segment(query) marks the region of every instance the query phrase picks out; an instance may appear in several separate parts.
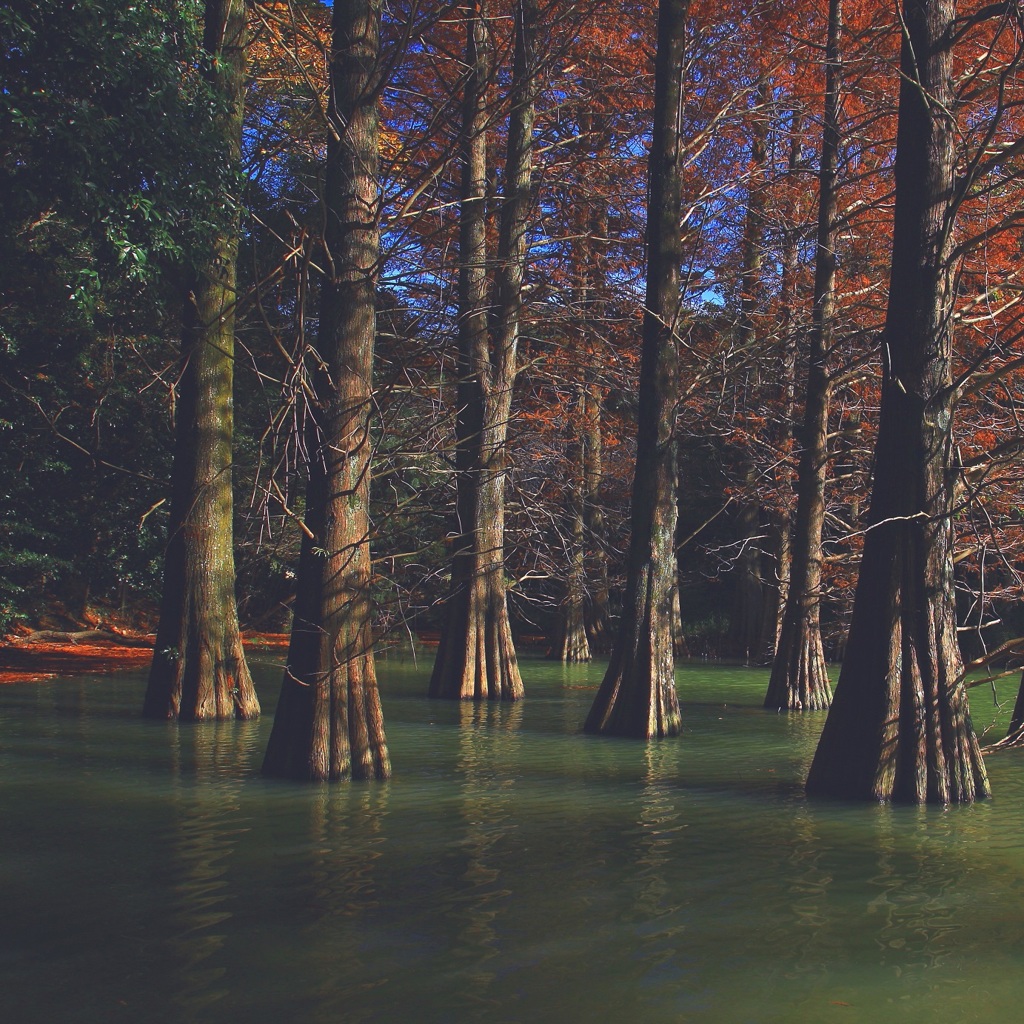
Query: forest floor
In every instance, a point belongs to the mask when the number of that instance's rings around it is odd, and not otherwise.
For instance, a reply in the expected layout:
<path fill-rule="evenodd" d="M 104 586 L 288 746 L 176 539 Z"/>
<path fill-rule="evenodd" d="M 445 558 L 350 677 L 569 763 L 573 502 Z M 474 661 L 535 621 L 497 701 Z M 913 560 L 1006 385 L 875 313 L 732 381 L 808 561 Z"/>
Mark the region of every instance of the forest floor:
<path fill-rule="evenodd" d="M 61 633 L 54 631 L 7 636 L 0 642 L 0 684 L 20 682 L 36 682 L 63 676 L 106 673 L 148 666 L 151 660 L 153 637 L 140 634 L 112 634 L 108 637 L 92 635 L 101 631 L 83 631 L 78 638 L 72 633 Z M 288 634 L 254 633 L 243 636 L 246 646 L 253 650 L 284 648 L 288 642 Z"/>

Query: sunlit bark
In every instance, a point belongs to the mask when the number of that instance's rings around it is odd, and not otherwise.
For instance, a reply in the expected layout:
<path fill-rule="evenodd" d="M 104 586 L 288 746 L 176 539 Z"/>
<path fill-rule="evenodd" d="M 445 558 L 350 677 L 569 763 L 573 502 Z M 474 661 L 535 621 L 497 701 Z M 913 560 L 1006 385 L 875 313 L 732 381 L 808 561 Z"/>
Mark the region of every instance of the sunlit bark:
<path fill-rule="evenodd" d="M 260 709 L 241 642 L 235 594 L 232 473 L 234 340 L 239 220 L 236 212 L 229 225 L 214 241 L 209 260 L 192 281 L 185 303 L 176 421 L 176 438 L 169 528 L 159 623 L 143 709 L 146 717 L 192 720 L 258 717 Z M 209 64 L 207 75 L 223 106 L 218 125 L 221 143 L 232 167 L 240 164 L 245 79 L 246 15 L 244 0 L 206 0 L 203 47 Z"/>
<path fill-rule="evenodd" d="M 467 76 L 464 99 L 462 196 L 460 209 L 459 372 L 456 463 L 458 528 L 454 543 L 451 590 L 429 688 L 432 698 L 517 700 L 524 693 L 508 617 L 504 561 L 506 444 L 516 361 L 531 192 L 534 111 L 537 83 L 533 52 L 537 15 L 535 0 L 521 0 L 516 6 L 516 39 L 504 184 L 494 282 L 494 301 L 488 316 L 486 221 L 487 86 L 491 76 L 487 16 L 483 1 L 467 7 Z"/>
<path fill-rule="evenodd" d="M 390 766 L 373 657 L 369 503 L 373 364 L 375 332 L 375 288 L 379 266 L 379 215 L 377 79 L 379 74 L 380 0 L 336 0 L 333 11 L 328 146 L 325 188 L 327 277 L 323 285 L 319 336 L 312 360 L 315 400 L 310 411 L 307 509 L 288 662 L 263 769 L 265 775 L 314 780 L 388 777 Z"/>
<path fill-rule="evenodd" d="M 622 621 L 605 677 L 584 726 L 586 732 L 651 738 L 678 734 L 681 723 L 674 676 L 672 605 L 678 577 L 674 547 L 676 516 L 676 461 L 675 406 L 678 399 L 678 356 L 676 342 L 680 302 L 681 141 L 679 130 L 682 72 L 689 4 L 684 0 L 661 0 L 659 7 L 653 136 L 649 162 L 649 194 L 647 232 L 647 287 L 643 329 L 636 464 L 631 505 L 631 533 Z"/>
<path fill-rule="evenodd" d="M 818 710 L 829 707 L 831 694 L 820 628 L 820 608 L 822 569 L 822 539 L 825 515 L 825 489 L 828 461 L 827 443 L 830 390 L 827 362 L 832 340 L 836 274 L 835 231 L 841 71 L 839 44 L 842 27 L 842 0 L 830 0 L 826 49 L 826 80 L 822 147 L 819 165 L 819 202 L 812 320 L 797 489 L 797 515 L 792 537 L 792 560 L 786 605 L 765 702 L 767 708 L 791 710 Z"/>

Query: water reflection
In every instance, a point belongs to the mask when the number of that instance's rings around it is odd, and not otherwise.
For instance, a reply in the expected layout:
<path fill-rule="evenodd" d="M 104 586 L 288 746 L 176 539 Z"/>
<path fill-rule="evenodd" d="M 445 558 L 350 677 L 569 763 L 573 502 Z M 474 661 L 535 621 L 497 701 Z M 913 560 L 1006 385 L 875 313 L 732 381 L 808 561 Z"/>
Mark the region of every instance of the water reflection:
<path fill-rule="evenodd" d="M 1019 1003 L 1019 951 L 1024 942 L 1024 871 L 1020 863 L 1024 789 L 1019 756 L 991 759 L 997 801 L 949 811 L 808 803 L 798 793 L 805 754 L 819 723 L 759 712 L 764 680 L 750 673 L 687 678 L 682 689 L 694 697 L 683 738 L 649 745 L 584 738 L 577 731 L 593 694 L 566 688 L 561 670 L 528 663 L 531 698 L 520 705 L 427 705 L 421 687 L 387 706 L 397 771 L 393 783 L 313 787 L 264 782 L 256 773 L 268 723 L 175 728 L 137 720 L 143 681 L 90 680 L 59 695 L 47 689 L 0 689 L 4 773 L 0 779 L 5 908 L 0 945 L 0 1020 L 105 1020 L 116 1015 L 179 1024 L 416 1020 L 420 1024 L 526 1021 L 565 1024 L 621 1019 L 663 1024 L 681 1021 L 918 1021 L 939 1024 L 1014 1019 Z"/>
<path fill-rule="evenodd" d="M 878 1015 L 880 1019 L 965 1020 L 964 1008 L 971 1005 L 964 981 L 964 914 L 970 900 L 974 858 L 970 841 L 952 842 L 948 830 L 972 832 L 971 815 L 952 815 L 930 808 L 847 806 L 807 805 L 794 815 L 793 853 L 783 876 L 790 878 L 788 904 L 795 918 L 788 926 L 782 921 L 771 941 L 785 943 L 788 998 L 799 1002 L 809 1015 L 820 1015 L 825 1006 L 853 1007 L 863 1015 Z"/>
<path fill-rule="evenodd" d="M 931 827 L 937 816 L 932 808 L 879 808 L 877 832 L 877 872 L 868 879 L 869 892 L 876 890 L 867 903 L 867 912 L 878 928 L 876 938 L 880 965 L 893 971 L 898 978 L 903 972 L 941 967 L 956 946 L 955 937 L 958 930 L 955 893 L 957 882 L 968 870 L 968 863 L 955 847 L 944 846 L 937 857 L 933 851 Z"/>
<path fill-rule="evenodd" d="M 456 770 L 460 783 L 459 811 L 463 822 L 462 837 L 454 841 L 452 855 L 462 866 L 453 868 L 459 890 L 447 915 L 455 929 L 450 951 L 461 1012 L 469 1019 L 484 1017 L 501 1006 L 501 999 L 491 990 L 502 968 L 502 940 L 498 920 L 512 893 L 503 882 L 501 864 L 508 851 L 503 848 L 516 832 L 515 809 L 523 712 L 523 703 L 460 702 Z"/>
<path fill-rule="evenodd" d="M 825 927 L 831 923 L 828 912 L 827 901 L 833 875 L 824 862 L 821 841 L 814 816 L 804 807 L 797 807 L 793 815 L 791 833 L 784 845 L 788 870 L 784 870 L 783 877 L 790 879 L 787 889 L 793 917 L 790 927 L 795 927 L 795 938 L 791 936 L 787 942 L 796 971 L 818 970 L 823 966 L 822 962 L 835 956 L 837 950 L 825 942 Z"/>
<path fill-rule="evenodd" d="M 636 907 L 647 921 L 673 912 L 679 908 L 672 898 L 672 890 L 666 881 L 663 872 L 670 859 L 674 843 L 682 827 L 676 802 L 680 795 L 676 782 L 679 756 L 669 743 L 646 744 L 642 754 L 644 767 L 639 800 L 639 837 L 636 860 L 637 870 L 633 880 L 636 887 Z"/>
<path fill-rule="evenodd" d="M 663 986 L 685 982 L 691 973 L 681 944 L 686 927 L 685 918 L 681 912 L 686 901 L 687 891 L 670 881 L 669 870 L 677 855 L 676 844 L 682 841 L 684 826 L 677 803 L 682 796 L 677 784 L 678 768 L 678 744 L 664 742 L 645 745 L 643 749 L 643 773 L 638 803 L 638 836 L 635 846 L 635 871 L 629 879 L 635 916 L 636 956 L 642 965 L 641 987 L 654 987 L 655 993 Z"/>
<path fill-rule="evenodd" d="M 168 917 L 167 960 L 174 978 L 171 1003 L 185 1021 L 227 999 L 230 992 L 223 949 L 232 931 L 231 919 L 239 893 L 232 891 L 230 870 L 236 849 L 251 829 L 246 818 L 240 813 L 239 801 L 260 733 L 256 722 L 215 722 L 198 725 L 167 727 L 172 773 L 172 817 L 169 845 L 173 857 L 167 874 L 171 884 L 171 908 Z"/>
<path fill-rule="evenodd" d="M 306 983 L 300 986 L 301 1000 L 310 1002 L 304 1014 L 314 1022 L 360 1021 L 372 1019 L 372 1010 L 366 1006 L 368 996 L 389 984 L 388 968 L 375 957 L 373 939 L 384 897 L 378 877 L 379 863 L 387 846 L 386 824 L 390 789 L 389 783 L 318 786 L 309 804 L 310 851 L 305 876 L 297 881 L 308 905 L 300 938 L 301 960 L 300 976 Z"/>

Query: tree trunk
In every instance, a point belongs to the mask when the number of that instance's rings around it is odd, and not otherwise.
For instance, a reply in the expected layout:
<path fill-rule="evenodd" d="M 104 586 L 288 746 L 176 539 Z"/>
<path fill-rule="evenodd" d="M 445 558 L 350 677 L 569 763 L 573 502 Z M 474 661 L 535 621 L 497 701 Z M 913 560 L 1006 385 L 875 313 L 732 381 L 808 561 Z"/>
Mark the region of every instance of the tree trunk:
<path fill-rule="evenodd" d="M 583 370 L 581 378 L 572 388 L 572 408 L 566 426 L 566 485 L 562 518 L 564 539 L 561 553 L 567 568 L 552 641 L 547 655 L 549 659 L 570 663 L 590 662 L 592 656 L 588 637 L 586 612 L 588 604 L 586 568 L 587 552 L 586 522 L 588 426 L 587 422 L 588 380 L 594 374 L 595 342 L 589 335 L 595 324 L 596 290 L 593 286 L 591 216 L 584 206 L 576 220 L 578 239 L 573 249 L 579 275 L 571 300 L 577 318 L 570 328 L 567 343 L 570 359 Z M 586 139 L 592 134 L 592 120 L 587 110 L 580 113 L 580 134 Z"/>
<path fill-rule="evenodd" d="M 1006 737 L 986 748 L 987 752 L 1024 746 L 1024 674 L 1021 680 Z"/>
<path fill-rule="evenodd" d="M 739 525 L 743 547 L 733 567 L 736 585 L 728 642 L 731 653 L 747 662 L 761 660 L 765 617 L 768 605 L 762 567 L 761 510 L 757 494 L 757 472 L 751 455 L 745 461 L 744 486 Z M 753 349 L 759 346 L 758 313 L 762 306 L 763 294 L 762 278 L 765 226 L 765 201 L 764 180 L 767 157 L 768 120 L 764 110 L 771 90 L 763 77 L 758 86 L 753 116 L 751 143 L 751 167 L 747 184 L 747 203 L 742 252 L 741 304 L 739 330 L 741 348 Z"/>
<path fill-rule="evenodd" d="M 743 546 L 733 565 L 732 574 L 736 577 L 732 610 L 730 618 L 727 646 L 730 655 L 742 659 L 747 663 L 760 660 L 765 608 L 765 587 L 762 580 L 761 559 L 761 537 L 760 509 L 756 499 L 755 467 L 749 458 L 745 461 L 744 498 L 740 507 L 738 527 Z"/>
<path fill-rule="evenodd" d="M 237 209 L 229 227 L 215 240 L 208 264 L 193 279 L 185 302 L 170 516 L 159 624 L 143 709 L 145 717 L 190 720 L 256 718 L 260 709 L 242 647 L 235 595 L 232 472 L 234 337 L 239 219 Z M 203 49 L 209 62 L 208 77 L 224 104 L 218 123 L 224 152 L 233 167 L 239 167 L 244 106 L 246 17 L 244 0 L 206 0 Z"/>
<path fill-rule="evenodd" d="M 955 171 L 951 39 L 956 5 L 954 0 L 905 0 L 895 178 L 896 182 L 892 266 L 885 332 L 881 409 L 869 520 L 846 654 L 836 694 L 806 782 L 808 794 L 845 798 L 940 803 L 967 802 L 990 794 L 987 776 L 969 714 L 956 633 L 952 562 L 954 481 L 951 451 L 953 276 L 950 257 Z"/>
<path fill-rule="evenodd" d="M 584 558 L 587 579 L 589 583 L 585 616 L 588 641 L 592 649 L 601 653 L 608 653 L 611 618 L 608 575 L 608 563 L 605 548 L 605 525 L 600 493 L 603 475 L 603 444 L 601 420 L 601 389 L 596 380 L 596 369 L 591 366 L 585 387 L 582 440 L 583 450 L 583 510 L 586 553 Z"/>
<path fill-rule="evenodd" d="M 582 271 L 588 295 L 585 310 L 590 337 L 584 347 L 586 361 L 583 377 L 580 436 L 582 468 L 582 500 L 585 550 L 584 563 L 586 586 L 584 614 L 588 643 L 591 651 L 607 654 L 610 648 L 611 617 L 606 546 L 606 531 L 601 495 L 603 477 L 602 390 L 600 382 L 601 360 L 601 339 L 596 335 L 607 314 L 609 219 L 606 201 L 599 195 L 591 206 L 585 234 L 587 248 L 581 253 Z M 601 126 L 591 147 L 593 164 L 599 168 L 607 158 L 607 130 Z M 580 113 L 580 128 L 584 135 L 595 133 L 593 111 L 583 109 Z"/>
<path fill-rule="evenodd" d="M 586 732 L 651 738 L 678 734 L 681 722 L 674 676 L 672 602 L 678 579 L 674 546 L 676 515 L 676 453 L 675 416 L 678 397 L 678 357 L 676 341 L 680 301 L 681 136 L 678 128 L 688 0 L 661 0 L 659 6 L 653 135 L 649 161 L 649 191 L 647 225 L 647 285 L 642 344 L 636 464 L 631 505 L 631 533 L 622 621 L 609 666 L 584 727 Z"/>
<path fill-rule="evenodd" d="M 820 710 L 830 706 L 831 694 L 820 628 L 820 603 L 825 496 L 828 459 L 827 443 L 830 390 L 827 362 L 831 345 L 836 276 L 835 229 L 841 74 L 839 43 L 842 26 L 842 0 L 830 0 L 826 49 L 826 78 L 822 148 L 819 166 L 819 202 L 812 323 L 806 395 L 797 488 L 798 502 L 792 545 L 792 560 L 788 596 L 764 707 L 788 710 Z"/>
<path fill-rule="evenodd" d="M 570 478 L 568 487 L 566 514 L 568 530 L 568 568 L 563 599 L 559 609 L 557 633 L 548 655 L 550 659 L 570 663 L 589 662 L 592 658 L 586 629 L 585 614 L 586 585 L 585 567 L 584 477 L 583 454 L 584 443 L 582 417 L 586 399 L 585 391 L 580 389 L 576 402 L 576 414 L 572 418 L 570 428 L 574 438 L 569 450 Z"/>
<path fill-rule="evenodd" d="M 773 509 L 768 512 L 768 545 L 763 554 L 765 563 L 764 596 L 764 610 L 762 616 L 762 630 L 759 645 L 759 662 L 769 663 L 774 659 L 778 646 L 782 625 L 783 612 L 788 593 L 791 568 L 791 537 L 788 517 L 783 510 Z"/>
<path fill-rule="evenodd" d="M 456 463 L 458 529 L 454 544 L 451 593 L 429 688 L 432 698 L 517 700 L 524 695 L 509 623 L 504 568 L 504 532 L 507 431 L 515 373 L 522 287 L 527 251 L 527 223 L 531 206 L 532 148 L 536 79 L 532 46 L 538 12 L 534 0 L 520 0 L 516 8 L 516 38 L 504 187 L 495 275 L 495 298 L 490 318 L 487 314 L 486 159 L 487 86 L 490 79 L 486 13 L 482 1 L 467 9 L 467 64 L 470 70 L 465 87 L 462 196 L 460 213 L 459 374 Z"/>
<path fill-rule="evenodd" d="M 332 25 L 328 148 L 325 187 L 327 278 L 324 283 L 317 350 L 312 354 L 315 402 L 310 412 L 307 442 L 310 460 L 305 534 L 300 558 L 292 636 L 280 699 L 263 766 L 264 775 L 315 780 L 388 777 L 390 768 L 375 670 L 371 624 L 369 518 L 372 386 L 375 331 L 375 286 L 379 268 L 378 87 L 380 0 L 335 0 Z"/>
<path fill-rule="evenodd" d="M 793 435 L 798 350 L 795 308 L 796 284 L 799 262 L 799 243 L 803 233 L 801 225 L 795 222 L 796 210 L 791 206 L 788 221 L 784 224 L 781 251 L 780 310 L 780 384 L 781 416 L 778 431 L 778 447 L 781 452 L 789 453 Z M 779 648 L 792 571 L 792 523 L 787 501 L 771 513 L 772 560 L 775 585 L 771 603 L 770 616 L 766 614 L 765 633 L 767 641 L 763 648 L 769 661 L 773 661 Z M 800 173 L 803 132 L 799 110 L 793 110 L 787 174 L 792 177 Z M 780 462 L 781 474 L 780 485 L 787 490 L 792 486 L 792 475 L 788 459 Z"/>
<path fill-rule="evenodd" d="M 766 708 L 793 710 L 820 710 L 828 707 L 832 699 L 820 629 L 820 603 L 822 558 L 821 543 L 825 511 L 824 488 L 827 465 L 827 425 L 828 385 L 821 362 L 812 351 L 803 431 L 804 444 L 800 459 L 797 514 L 792 539 L 792 558 L 789 585 L 783 621 L 764 704 Z"/>

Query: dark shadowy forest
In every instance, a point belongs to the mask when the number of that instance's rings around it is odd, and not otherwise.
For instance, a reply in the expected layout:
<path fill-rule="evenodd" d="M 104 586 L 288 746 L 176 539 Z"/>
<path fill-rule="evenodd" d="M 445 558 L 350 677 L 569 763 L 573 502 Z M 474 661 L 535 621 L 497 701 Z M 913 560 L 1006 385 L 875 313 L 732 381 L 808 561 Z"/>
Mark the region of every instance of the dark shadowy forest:
<path fill-rule="evenodd" d="M 772 667 L 765 706 L 791 713 L 830 710 L 807 789 L 831 797 L 947 803 L 986 797 L 989 785 L 967 707 L 968 683 L 1021 669 L 1024 553 L 1022 254 L 1024 243 L 1024 13 L 1016 2 L 789 0 L 778 2 L 475 0 L 442 4 L 369 0 L 164 0 L 144 5 L 13 0 L 0 15 L 0 628 L 114 628 L 156 635 L 143 714 L 175 720 L 258 716 L 242 631 L 290 632 L 288 665 L 263 771 L 288 778 L 384 778 L 391 772 L 373 654 L 382 645 L 426 644 L 432 698 L 509 701 L 528 696 L 515 652 L 530 647 L 565 662 L 610 659 L 585 730 L 649 739 L 679 732 L 674 658 L 723 658 Z M 1004 744 L 1024 739 L 1023 699 Z M 843 662 L 835 699 L 825 663 Z"/>

